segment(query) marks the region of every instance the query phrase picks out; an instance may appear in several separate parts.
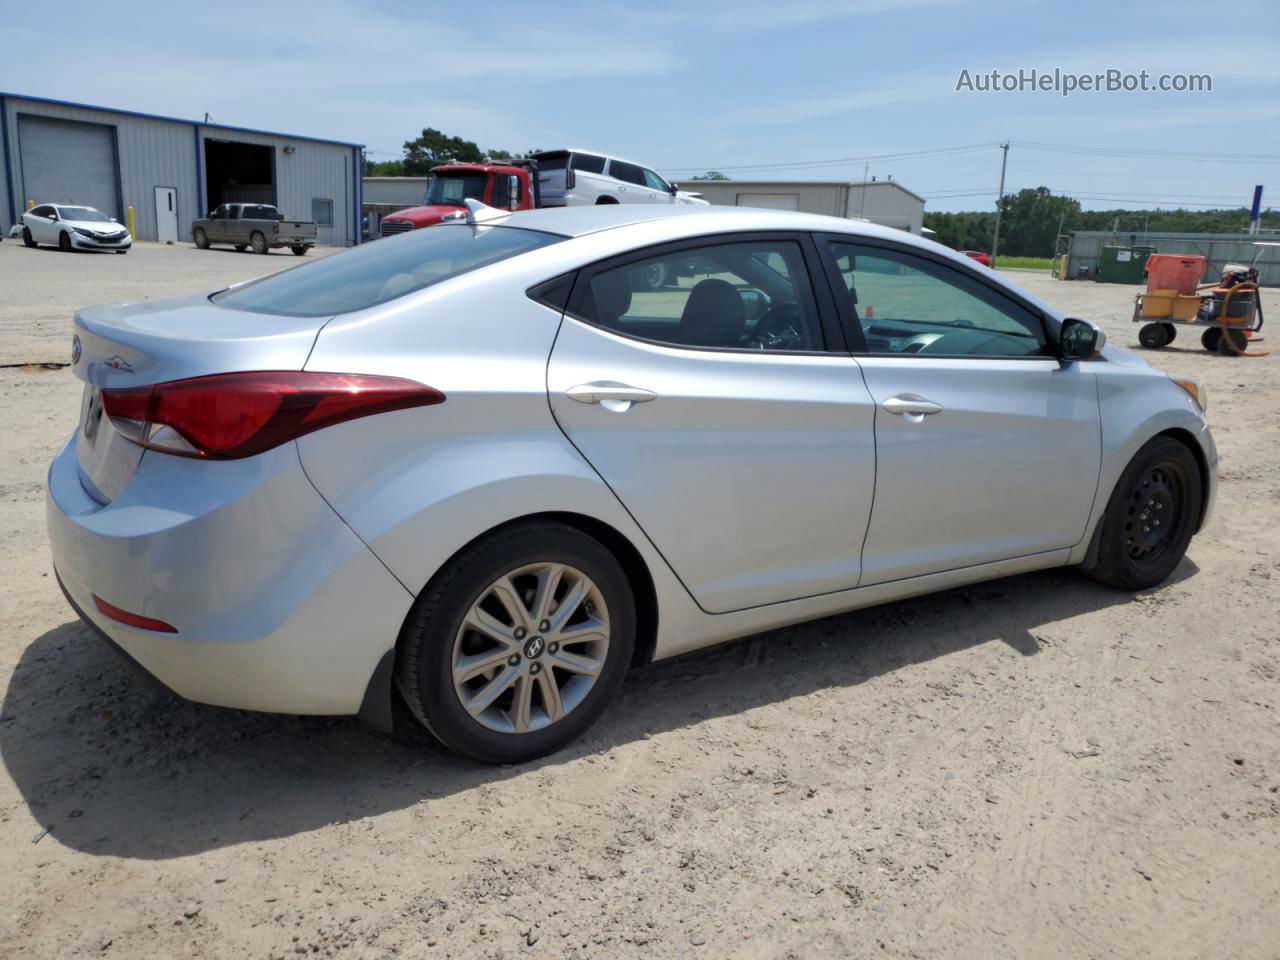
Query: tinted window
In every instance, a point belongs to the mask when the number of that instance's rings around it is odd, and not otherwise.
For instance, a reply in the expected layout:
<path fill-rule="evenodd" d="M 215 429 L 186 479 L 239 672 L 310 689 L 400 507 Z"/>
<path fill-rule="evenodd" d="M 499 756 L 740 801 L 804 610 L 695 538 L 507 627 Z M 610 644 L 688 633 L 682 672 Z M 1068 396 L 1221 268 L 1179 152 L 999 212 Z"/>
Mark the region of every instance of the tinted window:
<path fill-rule="evenodd" d="M 329 227 L 333 225 L 333 203 L 332 199 L 312 198 L 312 220 L 319 226 Z"/>
<path fill-rule="evenodd" d="M 509 176 L 504 174 L 494 174 L 489 205 L 502 209 L 507 209 L 510 204 Z"/>
<path fill-rule="evenodd" d="M 570 155 L 567 151 L 534 155 L 541 170 L 547 171 L 552 170 L 560 170 L 564 169 L 568 166 Z"/>
<path fill-rule="evenodd" d="M 612 159 L 609 166 L 609 175 L 621 181 L 641 186 L 645 185 L 643 169 L 636 165 Z"/>
<path fill-rule="evenodd" d="M 574 154 L 573 168 L 578 171 L 597 174 L 603 174 L 606 162 L 604 157 L 587 154 Z"/>
<path fill-rule="evenodd" d="M 1032 356 L 1046 354 L 1043 326 L 1037 315 L 964 273 L 909 253 L 834 241 L 830 246 L 851 312 L 860 326 L 870 354 L 918 354 L 938 356 Z"/>
<path fill-rule="evenodd" d="M 35 216 L 47 218 L 52 214 L 53 208 L 47 205 L 43 205 L 32 208 L 31 213 Z"/>
<path fill-rule="evenodd" d="M 664 192 L 668 192 L 669 188 L 667 183 L 659 176 L 649 169 L 643 169 L 642 171 L 645 181 L 645 185 L 652 189 Z"/>
<path fill-rule="evenodd" d="M 213 301 L 227 307 L 254 312 L 309 317 L 345 313 L 380 304 L 466 272 L 563 240 L 557 235 L 504 227 L 446 224 L 362 246 L 216 294 Z"/>
<path fill-rule="evenodd" d="M 746 241 L 712 245 L 668 253 L 593 274 L 574 312 L 582 318 L 626 335 L 687 347 L 746 349 L 781 351 L 822 350 L 818 312 L 799 244 L 793 241 Z"/>

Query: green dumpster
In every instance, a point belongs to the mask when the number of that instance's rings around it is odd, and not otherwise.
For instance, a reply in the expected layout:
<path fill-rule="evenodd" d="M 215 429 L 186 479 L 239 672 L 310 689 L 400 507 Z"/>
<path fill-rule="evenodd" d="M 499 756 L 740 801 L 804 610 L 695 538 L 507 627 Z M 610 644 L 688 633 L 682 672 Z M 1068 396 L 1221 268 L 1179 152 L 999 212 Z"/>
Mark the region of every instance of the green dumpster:
<path fill-rule="evenodd" d="M 1145 267 L 1148 257 L 1155 252 L 1155 247 L 1132 245 L 1110 245 L 1101 248 L 1096 277 L 1097 282 L 1140 284 L 1145 283 Z"/>

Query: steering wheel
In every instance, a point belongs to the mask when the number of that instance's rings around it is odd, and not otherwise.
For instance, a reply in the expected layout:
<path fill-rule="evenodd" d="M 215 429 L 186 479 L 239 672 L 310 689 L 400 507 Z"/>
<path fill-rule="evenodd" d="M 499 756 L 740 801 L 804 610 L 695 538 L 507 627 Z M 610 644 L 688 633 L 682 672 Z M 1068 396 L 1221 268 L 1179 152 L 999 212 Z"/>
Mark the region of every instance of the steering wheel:
<path fill-rule="evenodd" d="M 758 321 L 748 342 L 749 346 L 758 349 L 796 349 L 801 345 L 802 339 L 799 331 L 803 317 L 798 304 L 794 300 L 774 304 Z"/>

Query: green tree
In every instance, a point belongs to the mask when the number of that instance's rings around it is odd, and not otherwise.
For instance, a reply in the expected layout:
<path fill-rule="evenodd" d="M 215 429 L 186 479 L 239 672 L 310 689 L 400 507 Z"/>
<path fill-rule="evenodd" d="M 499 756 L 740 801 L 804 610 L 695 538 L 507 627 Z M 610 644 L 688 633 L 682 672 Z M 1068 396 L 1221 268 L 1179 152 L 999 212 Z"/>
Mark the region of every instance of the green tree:
<path fill-rule="evenodd" d="M 725 181 L 731 178 L 718 171 L 712 170 L 700 175 L 695 176 L 691 178 L 692 180 L 707 181 Z"/>
<path fill-rule="evenodd" d="M 404 142 L 403 176 L 423 176 L 436 166 L 449 162 L 481 162 L 485 155 L 474 142 L 457 137 L 451 137 L 434 128 L 425 128 L 417 139 Z"/>

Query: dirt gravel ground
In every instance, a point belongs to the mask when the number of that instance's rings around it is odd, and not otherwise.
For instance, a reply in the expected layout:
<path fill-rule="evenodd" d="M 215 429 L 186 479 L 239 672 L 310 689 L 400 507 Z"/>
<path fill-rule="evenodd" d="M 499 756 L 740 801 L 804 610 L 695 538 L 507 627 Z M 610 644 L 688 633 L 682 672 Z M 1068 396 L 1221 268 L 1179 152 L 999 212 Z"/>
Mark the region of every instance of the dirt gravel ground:
<path fill-rule="evenodd" d="M 80 387 L 64 369 L 0 368 L 0 910 L 0 957 L 608 957 L 1274 958 L 1280 955 L 1280 504 L 1280 357 L 1231 359 L 1205 353 L 1185 337 L 1150 361 L 1204 379 L 1223 466 L 1217 512 L 1170 583 L 1140 596 L 1112 592 L 1067 570 L 1016 577 L 798 626 L 645 668 L 629 678 L 620 701 L 584 742 L 539 764 L 493 769 L 447 756 L 419 734 L 376 735 L 352 720 L 253 715 L 182 703 L 151 689 L 76 623 L 50 573 L 43 518 L 44 467 L 75 422 Z M 70 257 L 34 251 L 0 243 L 0 357 L 5 362 L 66 360 L 72 309 L 84 303 L 207 287 L 262 271 L 261 258 L 141 245 L 127 257 Z M 1102 325 L 1116 343 L 1136 345 L 1129 287 L 1056 282 L 1038 273 L 1016 273 L 1017 282 Z M 1264 301 L 1280 326 L 1280 294 Z"/>

